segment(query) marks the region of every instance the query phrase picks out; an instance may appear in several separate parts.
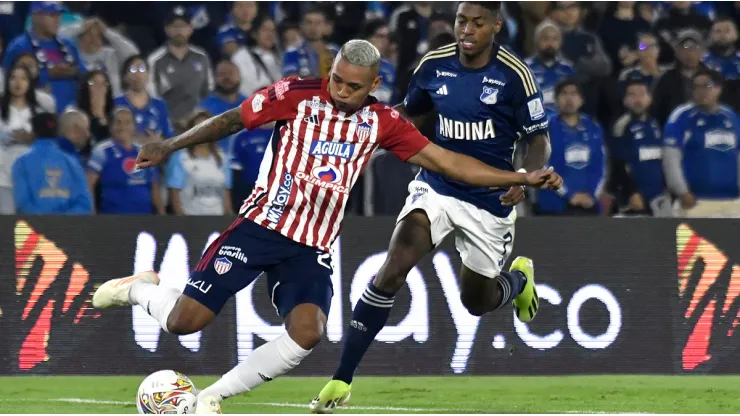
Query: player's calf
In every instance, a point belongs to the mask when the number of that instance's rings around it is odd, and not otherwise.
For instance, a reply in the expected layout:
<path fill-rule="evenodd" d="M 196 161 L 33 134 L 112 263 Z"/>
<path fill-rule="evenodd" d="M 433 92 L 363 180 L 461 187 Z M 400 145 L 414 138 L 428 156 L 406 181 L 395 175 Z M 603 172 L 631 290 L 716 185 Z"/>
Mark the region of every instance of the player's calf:
<path fill-rule="evenodd" d="M 511 272 L 501 271 L 499 275 L 493 278 L 485 276 L 471 270 L 470 268 L 463 266 L 461 274 L 461 301 L 471 315 L 480 316 L 484 314 L 500 308 L 509 303 L 520 294 L 526 283 L 526 279 L 523 274 L 516 272 Z"/>
<path fill-rule="evenodd" d="M 165 330 L 170 333 L 178 335 L 185 335 L 201 331 L 215 319 L 215 313 L 199 302 L 185 295 L 181 295 L 177 300 L 174 306 L 167 317 Z"/>

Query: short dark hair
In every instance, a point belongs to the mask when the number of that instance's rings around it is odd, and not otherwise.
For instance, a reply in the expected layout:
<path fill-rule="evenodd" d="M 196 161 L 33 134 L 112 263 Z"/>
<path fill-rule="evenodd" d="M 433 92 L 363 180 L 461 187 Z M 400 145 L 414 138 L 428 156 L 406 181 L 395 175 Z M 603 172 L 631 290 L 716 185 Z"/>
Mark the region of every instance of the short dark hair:
<path fill-rule="evenodd" d="M 712 26 L 716 25 L 718 23 L 728 22 L 734 25 L 737 30 L 738 25 L 737 24 L 733 18 L 727 15 L 720 15 L 712 22 Z"/>
<path fill-rule="evenodd" d="M 32 130 L 36 138 L 55 138 L 58 133 L 58 125 L 57 116 L 54 114 L 46 112 L 42 112 L 34 115 L 31 119 Z"/>
<path fill-rule="evenodd" d="M 580 84 L 575 78 L 569 77 L 571 78 L 566 78 L 557 83 L 555 87 L 555 96 L 558 97 L 563 91 L 567 87 L 572 86 L 576 87 L 577 90 L 580 95 L 583 96 L 583 92 Z"/>
<path fill-rule="evenodd" d="M 651 93 L 650 88 L 648 84 L 644 79 L 640 78 L 630 78 L 625 81 L 623 85 L 624 85 L 624 89 L 625 95 L 630 86 L 641 86 L 645 87 L 648 91 L 648 93 Z"/>
<path fill-rule="evenodd" d="M 303 21 L 307 15 L 312 14 L 321 14 L 327 22 L 332 20 L 332 18 L 329 13 L 325 8 L 318 6 L 312 6 L 306 10 L 303 14 L 301 21 Z"/>
<path fill-rule="evenodd" d="M 388 22 L 383 19 L 378 18 L 372 19 L 366 21 L 362 29 L 362 38 L 368 40 L 381 28 L 389 26 Z"/>
<path fill-rule="evenodd" d="M 491 13 L 496 14 L 500 12 L 501 8 L 501 1 L 459 1 L 458 6 L 462 3 L 468 3 L 478 5 L 491 11 Z"/>
<path fill-rule="evenodd" d="M 706 76 L 710 78 L 715 84 L 722 86 L 724 83 L 724 78 L 719 72 L 706 68 L 701 68 L 692 76 L 692 81 L 701 76 Z"/>

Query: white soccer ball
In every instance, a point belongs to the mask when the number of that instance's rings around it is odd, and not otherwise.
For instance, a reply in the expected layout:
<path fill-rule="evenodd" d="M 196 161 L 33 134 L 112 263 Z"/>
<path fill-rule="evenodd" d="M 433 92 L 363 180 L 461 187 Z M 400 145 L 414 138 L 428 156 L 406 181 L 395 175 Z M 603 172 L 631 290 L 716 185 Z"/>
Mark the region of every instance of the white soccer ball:
<path fill-rule="evenodd" d="M 195 413 L 197 402 L 197 391 L 193 382 L 186 376 L 178 372 L 171 370 L 161 370 L 150 375 L 142 382 L 138 390 L 137 397 L 137 409 L 140 414 L 186 414 Z"/>

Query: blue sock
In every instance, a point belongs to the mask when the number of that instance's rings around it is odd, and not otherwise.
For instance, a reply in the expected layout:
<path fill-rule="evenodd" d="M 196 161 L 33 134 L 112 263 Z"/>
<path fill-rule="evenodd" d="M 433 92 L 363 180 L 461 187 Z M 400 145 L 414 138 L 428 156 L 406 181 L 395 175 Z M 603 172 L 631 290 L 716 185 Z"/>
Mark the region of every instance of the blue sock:
<path fill-rule="evenodd" d="M 344 342 L 340 360 L 340 364 L 332 379 L 340 380 L 350 384 L 354 374 L 362 358 L 377 335 L 386 324 L 394 301 L 394 294 L 384 292 L 376 288 L 370 283 L 355 306 L 347 335 Z"/>
<path fill-rule="evenodd" d="M 501 304 L 497 307 L 500 308 L 509 303 L 517 296 L 521 293 L 525 286 L 527 280 L 525 275 L 519 270 L 512 272 L 501 271 L 499 276 L 498 283 L 502 291 L 502 297 Z"/>

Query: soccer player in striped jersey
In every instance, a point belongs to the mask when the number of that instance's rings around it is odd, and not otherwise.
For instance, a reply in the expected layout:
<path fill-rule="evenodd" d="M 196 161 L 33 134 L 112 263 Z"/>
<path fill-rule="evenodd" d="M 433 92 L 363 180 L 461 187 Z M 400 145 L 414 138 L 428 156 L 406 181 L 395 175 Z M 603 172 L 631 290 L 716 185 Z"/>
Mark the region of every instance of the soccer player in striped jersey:
<path fill-rule="evenodd" d="M 356 305 L 344 342 L 339 366 L 333 377 L 311 404 L 311 411 L 319 413 L 329 413 L 348 400 L 352 378 L 365 352 L 387 321 L 396 293 L 403 285 L 410 270 L 452 231 L 463 263 L 460 280 L 460 296 L 462 303 L 472 315 L 479 316 L 513 303 L 516 316 L 523 322 L 530 322 L 537 313 L 538 299 L 534 283 L 534 269 L 531 259 L 520 257 L 514 260 L 509 271 L 501 271 L 513 247 L 516 213 L 514 206 L 524 198 L 522 187 L 479 187 L 424 168 L 409 186 L 410 195 L 398 218 L 385 262 Z M 458 4 L 455 25 L 456 42 L 430 52 L 421 60 L 412 77 L 405 100 L 396 109 L 419 126 L 425 116 L 437 110 L 437 131 L 434 143 L 443 148 L 473 157 L 492 167 L 514 172 L 512 159 L 515 146 L 520 142 L 528 144 L 523 168 L 531 172 L 542 168 L 549 158 L 548 124 L 541 92 L 529 68 L 520 58 L 493 40 L 503 24 L 500 12 L 501 2 L 464 1 Z"/>
<path fill-rule="evenodd" d="M 344 45 L 334 62 L 329 79 L 286 79 L 256 93 L 237 108 L 210 119 L 175 138 L 143 146 L 137 158 L 138 168 L 148 168 L 160 163 L 176 150 L 225 138 L 244 128 L 251 129 L 266 123 L 276 122 L 272 138 L 262 162 L 255 189 L 242 206 L 239 217 L 206 251 L 187 282 L 184 292 L 159 284 L 158 274 L 145 270 L 130 277 L 111 280 L 100 286 L 93 298 L 93 306 L 101 309 L 118 306 L 140 305 L 157 320 L 165 331 L 175 334 L 188 334 L 202 330 L 214 319 L 229 298 L 266 272 L 271 301 L 285 322 L 286 332 L 256 349 L 242 362 L 214 384 L 200 392 L 197 413 L 219 412 L 221 400 L 250 390 L 285 373 L 300 363 L 321 339 L 333 294 L 331 248 L 339 232 L 350 190 L 377 147 L 387 149 L 402 159 L 459 181 L 482 187 L 532 186 L 559 188 L 560 177 L 549 169 L 525 174 L 492 167 L 471 157 L 455 153 L 431 143 L 397 112 L 369 96 L 380 84 L 378 50 L 367 41 L 353 40 Z"/>

